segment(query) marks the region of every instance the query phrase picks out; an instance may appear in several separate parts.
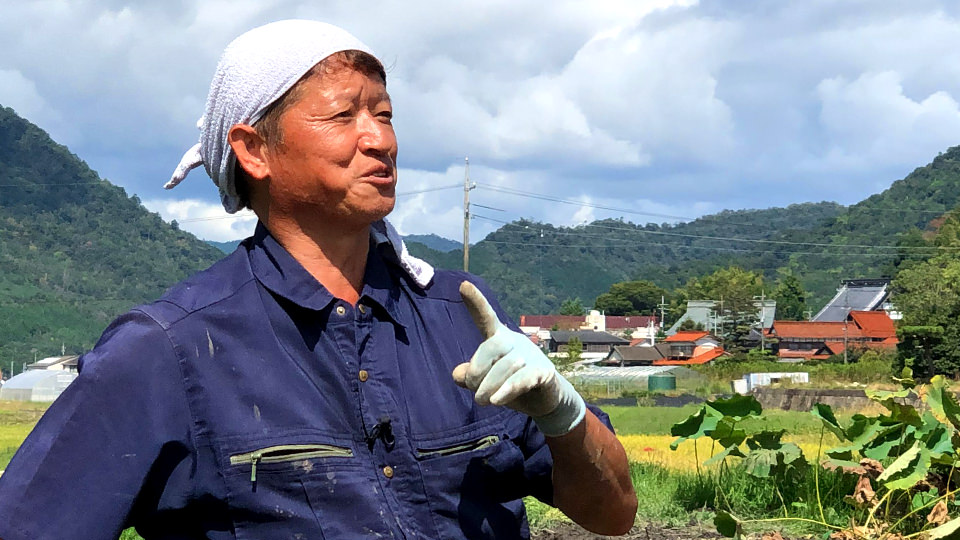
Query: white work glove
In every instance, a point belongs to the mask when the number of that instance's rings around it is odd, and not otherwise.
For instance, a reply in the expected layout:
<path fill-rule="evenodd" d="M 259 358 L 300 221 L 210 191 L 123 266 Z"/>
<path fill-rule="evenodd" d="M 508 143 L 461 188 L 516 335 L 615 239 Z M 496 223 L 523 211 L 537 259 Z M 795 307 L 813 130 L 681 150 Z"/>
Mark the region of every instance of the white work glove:
<path fill-rule="evenodd" d="M 469 362 L 458 365 L 451 374 L 457 384 L 474 392 L 477 404 L 505 406 L 530 416 L 545 435 L 555 437 L 568 433 L 583 420 L 586 410 L 585 402 L 568 381 L 560 375 L 546 355 L 524 335 L 511 330 L 500 322 L 495 312 L 481 292 L 471 282 L 463 281 L 459 289 L 465 303 L 484 339 Z"/>

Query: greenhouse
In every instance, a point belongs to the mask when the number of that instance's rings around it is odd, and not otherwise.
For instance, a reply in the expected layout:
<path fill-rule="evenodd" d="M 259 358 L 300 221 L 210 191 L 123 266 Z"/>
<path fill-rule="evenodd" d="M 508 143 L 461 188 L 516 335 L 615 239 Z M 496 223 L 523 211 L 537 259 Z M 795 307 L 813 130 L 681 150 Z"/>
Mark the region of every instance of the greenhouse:
<path fill-rule="evenodd" d="M 593 366 L 575 370 L 564 374 L 580 392 L 607 397 L 616 397 L 621 395 L 625 392 L 643 392 L 649 390 L 651 376 L 655 380 L 664 378 L 675 377 L 677 390 L 690 392 L 703 383 L 705 378 L 694 370 L 679 366 L 644 366 L 610 367 Z"/>
<path fill-rule="evenodd" d="M 7 380 L 0 389 L 0 400 L 47 402 L 54 401 L 73 380 L 77 377 L 76 373 L 59 370 L 29 370 Z"/>

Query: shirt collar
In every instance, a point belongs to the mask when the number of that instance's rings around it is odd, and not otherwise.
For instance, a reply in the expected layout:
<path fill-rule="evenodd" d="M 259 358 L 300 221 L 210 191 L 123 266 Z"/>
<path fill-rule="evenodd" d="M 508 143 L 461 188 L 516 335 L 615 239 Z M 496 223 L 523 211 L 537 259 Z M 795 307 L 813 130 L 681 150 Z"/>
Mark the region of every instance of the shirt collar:
<path fill-rule="evenodd" d="M 255 232 L 249 243 L 248 254 L 253 274 L 263 285 L 274 293 L 300 306 L 317 311 L 324 310 L 338 300 L 302 266 L 272 235 L 263 224 L 258 222 Z M 361 302 L 378 305 L 395 322 L 399 324 L 398 302 L 400 289 L 393 275 L 394 266 L 389 262 L 389 253 L 382 255 L 384 244 L 389 248 L 389 242 L 385 236 L 375 232 L 371 234 L 370 247 L 361 295 Z"/>

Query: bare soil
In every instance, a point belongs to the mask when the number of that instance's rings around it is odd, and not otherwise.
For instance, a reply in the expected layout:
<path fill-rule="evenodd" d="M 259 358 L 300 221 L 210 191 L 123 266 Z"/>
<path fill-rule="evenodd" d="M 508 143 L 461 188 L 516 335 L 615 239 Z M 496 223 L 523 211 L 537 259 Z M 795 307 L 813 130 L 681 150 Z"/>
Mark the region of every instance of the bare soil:
<path fill-rule="evenodd" d="M 636 526 L 626 535 L 618 537 L 609 537 L 591 533 L 572 523 L 558 523 L 558 524 L 536 531 L 532 535 L 532 540 L 605 540 L 611 538 L 616 538 L 632 540 L 693 540 L 722 538 L 715 530 L 703 526 L 693 525 L 681 528 L 668 528 L 654 524 Z"/>

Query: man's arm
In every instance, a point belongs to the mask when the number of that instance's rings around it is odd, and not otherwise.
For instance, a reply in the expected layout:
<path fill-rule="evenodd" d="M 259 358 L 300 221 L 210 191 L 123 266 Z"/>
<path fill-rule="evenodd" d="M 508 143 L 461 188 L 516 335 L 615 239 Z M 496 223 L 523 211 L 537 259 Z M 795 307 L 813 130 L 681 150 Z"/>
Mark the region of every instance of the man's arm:
<path fill-rule="evenodd" d="M 460 288 L 461 295 L 484 339 L 469 362 L 457 366 L 452 375 L 456 383 L 475 392 L 475 401 L 482 405 L 502 405 L 529 415 L 546 438 L 553 460 L 554 504 L 577 523 L 594 532 L 605 534 L 625 534 L 633 524 L 638 501 L 632 487 L 626 455 L 615 435 L 588 410 L 583 400 L 569 382 L 558 373 L 549 359 L 523 335 L 513 331 L 502 324 L 490 304 L 474 285 L 465 281 Z"/>
<path fill-rule="evenodd" d="M 587 410 L 584 419 L 570 433 L 557 437 L 545 437 L 553 458 L 554 505 L 585 529 L 599 534 L 610 535 L 619 535 L 627 533 L 634 522 L 637 509 L 637 497 L 631 482 L 626 454 L 618 439 L 591 411 Z"/>

